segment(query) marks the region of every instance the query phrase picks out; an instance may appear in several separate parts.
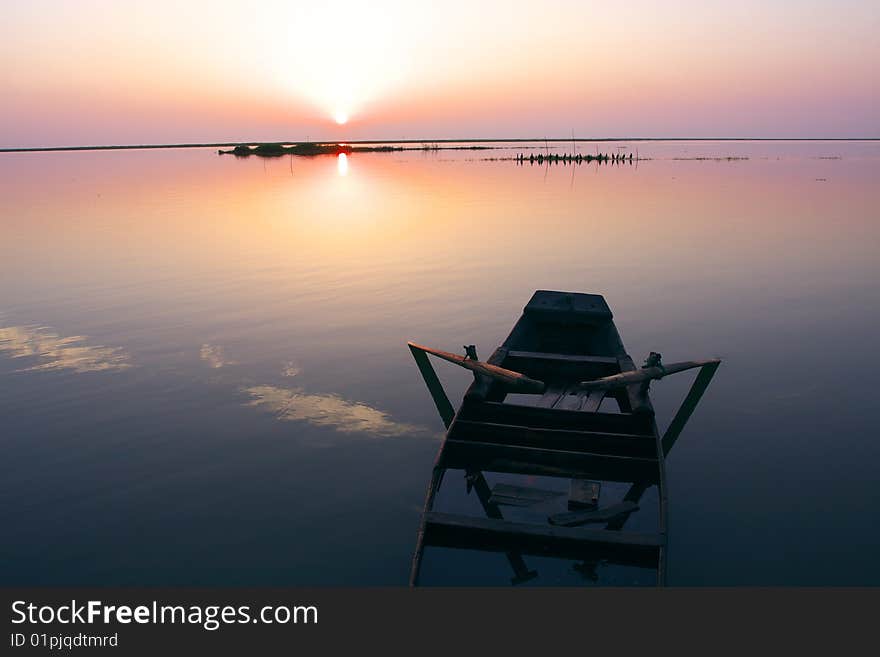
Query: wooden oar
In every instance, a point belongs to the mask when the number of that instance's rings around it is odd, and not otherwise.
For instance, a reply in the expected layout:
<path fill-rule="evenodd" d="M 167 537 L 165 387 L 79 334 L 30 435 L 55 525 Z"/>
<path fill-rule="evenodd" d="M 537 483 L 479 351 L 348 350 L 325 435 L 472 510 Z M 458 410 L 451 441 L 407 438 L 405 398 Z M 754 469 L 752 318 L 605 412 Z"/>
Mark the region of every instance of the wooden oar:
<path fill-rule="evenodd" d="M 410 348 L 422 351 L 475 372 L 485 375 L 509 386 L 518 392 L 523 392 L 540 394 L 544 392 L 546 386 L 544 382 L 532 379 L 521 373 L 460 355 L 420 345 L 412 342 L 407 342 Z"/>
<path fill-rule="evenodd" d="M 707 365 L 720 363 L 719 359 L 696 361 L 685 361 L 662 366 L 647 367 L 593 380 L 580 382 L 579 385 L 582 389 L 591 391 L 600 390 L 609 390 L 662 378 L 667 375 L 672 374 Z"/>

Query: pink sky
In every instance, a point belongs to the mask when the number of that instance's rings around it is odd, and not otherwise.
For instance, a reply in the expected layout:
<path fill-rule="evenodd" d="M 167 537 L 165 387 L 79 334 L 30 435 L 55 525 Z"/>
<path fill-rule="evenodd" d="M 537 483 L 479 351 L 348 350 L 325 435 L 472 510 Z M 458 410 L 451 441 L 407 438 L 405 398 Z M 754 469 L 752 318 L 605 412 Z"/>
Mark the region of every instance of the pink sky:
<path fill-rule="evenodd" d="M 5 5 L 0 75 L 5 100 L 0 106 L 0 146 L 19 146 L 257 140 L 438 138 L 580 136 L 879 137 L 880 131 L 880 87 L 875 67 L 880 60 L 880 4 L 873 0 L 722 3 L 691 0 L 663 2 L 419 2 L 337 2 L 325 3 L 211 1 L 128 3 L 102 1 L 13 0 Z"/>

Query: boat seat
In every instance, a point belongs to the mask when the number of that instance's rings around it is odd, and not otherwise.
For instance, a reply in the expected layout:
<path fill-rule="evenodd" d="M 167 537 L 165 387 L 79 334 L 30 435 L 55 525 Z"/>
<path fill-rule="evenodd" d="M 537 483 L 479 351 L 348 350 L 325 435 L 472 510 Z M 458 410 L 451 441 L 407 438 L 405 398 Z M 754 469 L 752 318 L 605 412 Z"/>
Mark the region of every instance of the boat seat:
<path fill-rule="evenodd" d="M 555 556 L 574 558 L 583 558 L 588 554 L 606 559 L 611 563 L 655 567 L 661 550 L 665 543 L 664 534 L 639 533 L 592 528 L 551 526 L 430 511 L 423 514 L 426 545 L 466 548 L 477 546 L 481 549 L 514 550 L 525 553 L 538 554 L 551 553 Z"/>
<path fill-rule="evenodd" d="M 493 443 L 474 440 L 459 440 L 448 438 L 445 443 L 437 465 L 442 468 L 499 472 L 622 482 L 643 482 L 650 486 L 659 480 L 658 458 L 628 457 L 580 451 L 544 448 L 527 445 Z"/>
<path fill-rule="evenodd" d="M 573 429 L 550 428 L 470 420 L 459 418 L 450 429 L 448 439 L 463 441 L 473 441 L 506 445 L 518 445 L 553 450 L 562 450 L 620 457 L 651 459 L 657 460 L 657 449 L 656 438 L 652 435 L 602 432 Z"/>
<path fill-rule="evenodd" d="M 514 359 L 530 359 L 582 364 L 599 364 L 604 365 L 619 366 L 618 357 L 566 354 L 532 351 L 514 350 L 507 352 L 507 357 Z"/>
<path fill-rule="evenodd" d="M 600 295 L 539 290 L 534 293 L 524 309 L 524 313 L 533 317 L 550 319 L 554 321 L 574 321 L 586 323 L 603 323 L 611 320 L 613 316 L 611 311 L 604 298 Z"/>
<path fill-rule="evenodd" d="M 466 398 L 459 412 L 459 420 L 474 421 L 508 425 L 515 425 L 543 429 L 560 429 L 600 433 L 633 435 L 654 437 L 654 425 L 651 417 L 643 414 L 592 412 L 562 408 L 544 408 L 535 406 L 494 401 L 485 401 L 480 398 Z"/>

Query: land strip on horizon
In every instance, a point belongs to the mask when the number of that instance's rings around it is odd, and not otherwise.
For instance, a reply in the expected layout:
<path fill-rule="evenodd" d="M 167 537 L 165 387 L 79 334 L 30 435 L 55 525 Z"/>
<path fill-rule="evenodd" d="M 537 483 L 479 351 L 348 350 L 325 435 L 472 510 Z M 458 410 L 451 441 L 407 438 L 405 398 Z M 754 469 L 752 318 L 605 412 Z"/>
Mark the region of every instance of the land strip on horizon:
<path fill-rule="evenodd" d="M 851 141 L 880 141 L 880 137 L 845 137 L 776 138 L 738 137 L 611 137 L 589 138 L 576 137 L 556 138 L 545 138 L 478 139 L 474 138 L 454 139 L 340 140 L 299 141 L 295 140 L 277 141 L 262 141 L 258 140 L 230 142 L 113 145 L 53 146 L 0 148 L 0 153 L 30 152 L 77 151 L 160 149 L 189 148 L 214 148 L 271 143 L 284 145 L 301 144 L 344 144 L 357 145 L 394 144 L 437 144 L 510 143 L 595 143 L 624 142 L 672 142 L 676 141 L 693 142 L 756 142 L 789 141 L 793 142 L 822 141 L 844 142 Z"/>

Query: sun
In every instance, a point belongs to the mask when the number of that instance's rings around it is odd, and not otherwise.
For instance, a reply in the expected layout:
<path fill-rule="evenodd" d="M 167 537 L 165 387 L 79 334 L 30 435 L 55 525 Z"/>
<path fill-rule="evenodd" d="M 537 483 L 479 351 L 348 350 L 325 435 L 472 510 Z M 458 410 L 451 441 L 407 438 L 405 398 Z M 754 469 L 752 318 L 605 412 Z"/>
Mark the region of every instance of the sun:
<path fill-rule="evenodd" d="M 334 114 L 334 118 L 337 124 L 342 125 L 347 123 L 348 119 L 348 114 L 341 110 L 337 110 Z"/>

